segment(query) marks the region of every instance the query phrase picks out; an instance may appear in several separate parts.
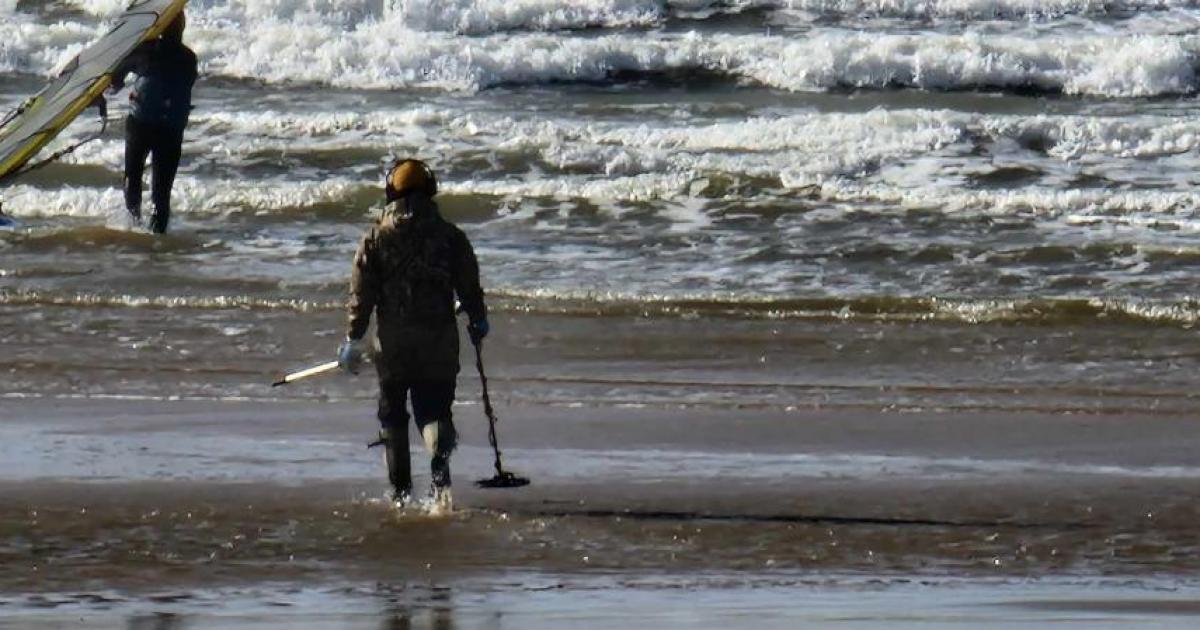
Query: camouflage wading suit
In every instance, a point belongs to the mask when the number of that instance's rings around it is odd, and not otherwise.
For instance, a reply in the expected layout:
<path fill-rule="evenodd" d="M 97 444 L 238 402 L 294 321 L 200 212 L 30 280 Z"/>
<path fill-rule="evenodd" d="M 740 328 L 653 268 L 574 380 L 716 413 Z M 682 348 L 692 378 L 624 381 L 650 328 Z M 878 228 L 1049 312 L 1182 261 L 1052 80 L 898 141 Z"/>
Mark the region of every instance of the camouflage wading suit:
<path fill-rule="evenodd" d="M 406 401 L 411 393 L 413 417 L 432 455 L 431 470 L 434 491 L 450 487 L 449 457 L 457 442 L 451 412 L 459 363 L 459 336 L 455 314 L 455 295 L 473 323 L 487 318 L 477 260 L 470 242 L 461 230 L 441 217 L 436 204 L 425 194 L 413 192 L 390 206 L 384 217 L 363 239 L 354 260 L 349 311 L 349 339 L 361 339 L 366 333 L 372 313 L 376 313 L 379 354 L 375 362 L 380 386 L 378 417 L 382 425 L 381 440 L 387 450 L 389 477 L 397 495 L 411 493 L 411 482 Z"/>

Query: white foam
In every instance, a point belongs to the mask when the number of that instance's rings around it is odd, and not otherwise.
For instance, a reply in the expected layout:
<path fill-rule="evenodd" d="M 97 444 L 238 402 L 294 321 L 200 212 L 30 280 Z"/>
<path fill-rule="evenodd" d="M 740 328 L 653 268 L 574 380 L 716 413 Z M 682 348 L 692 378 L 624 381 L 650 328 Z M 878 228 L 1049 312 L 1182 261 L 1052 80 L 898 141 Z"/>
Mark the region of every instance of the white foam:
<path fill-rule="evenodd" d="M 96 39 L 102 33 L 98 27 L 72 22 L 58 22 L 51 24 L 37 24 L 28 16 L 19 13 L 0 21 L 0 72 L 9 73 L 17 72 L 46 75 L 52 74 L 81 51 L 89 41 Z"/>
<path fill-rule="evenodd" d="M 1090 223 L 1122 222 L 1131 225 L 1131 219 L 1119 215 L 1142 213 L 1160 216 L 1146 221 L 1164 227 L 1169 223 L 1192 231 L 1200 227 L 1193 217 L 1200 209 L 1200 194 L 1191 192 L 1128 191 L 1033 188 L 1014 190 L 961 191 L 941 189 L 909 190 L 887 186 L 861 185 L 851 182 L 828 182 L 817 186 L 819 197 L 829 201 L 871 201 L 888 203 L 900 210 L 908 208 L 937 208 L 947 212 L 978 212 L 996 216 L 1036 213 L 1062 217 L 1076 223 L 1084 223 L 1083 216 L 1091 217 Z M 793 182 L 785 172 L 784 184 L 790 187 L 811 189 L 815 186 L 805 178 Z M 1182 215 L 1179 221 L 1170 220 L 1172 215 Z"/>
<path fill-rule="evenodd" d="M 1192 59 L 1200 50 L 1200 41 L 1190 36 L 1050 32 L 1027 29 L 1019 34 L 985 34 L 980 31 L 945 33 L 885 33 L 833 28 L 811 28 L 803 35 L 744 35 L 625 31 L 597 37 L 557 33 L 506 33 L 466 38 L 435 28 L 486 32 L 522 24 L 557 28 L 570 23 L 619 23 L 649 19 L 656 10 L 633 0 L 596 0 L 579 4 L 532 0 L 517 2 L 457 2 L 443 11 L 440 4 L 397 2 L 390 11 L 376 16 L 367 0 L 342 4 L 324 0 L 210 2 L 193 6 L 187 39 L 201 57 L 204 75 L 263 80 L 279 84 L 302 82 L 360 89 L 435 88 L 472 91 L 499 85 L 610 80 L 614 73 L 660 73 L 704 71 L 784 90 L 810 91 L 842 86 L 878 88 L 904 86 L 928 89 L 1031 88 L 1075 94 L 1127 97 L 1188 93 L 1195 87 Z M 48 74 L 100 34 L 100 25 L 65 22 L 42 26 L 27 20 L 5 20 L 0 26 L 0 70 Z M 105 14 L 106 2 L 88 9 Z"/>
<path fill-rule="evenodd" d="M 1049 18 L 1075 14 L 1110 14 L 1123 12 L 1195 7 L 1195 0 L 744 0 L 735 4 L 837 15 L 919 18 L 994 19 L 1022 19 Z"/>
<path fill-rule="evenodd" d="M 1195 0 L 665 0 L 441 0 L 192 0 L 188 11 L 225 18 L 243 16 L 258 19 L 279 19 L 316 18 L 341 21 L 371 19 L 381 16 L 396 20 L 413 29 L 458 31 L 477 34 L 516 29 L 569 29 L 596 26 L 612 27 L 659 23 L 673 12 L 690 15 L 763 9 L 837 16 L 896 17 L 911 19 L 949 18 L 964 19 L 1042 19 L 1073 15 L 1109 15 L 1141 11 L 1196 8 Z M 65 3 L 93 16 L 112 17 L 124 12 L 129 0 L 65 0 Z M 17 0 L 0 0 L 0 12 L 12 12 Z"/>
<path fill-rule="evenodd" d="M 785 38 L 738 38 L 751 52 L 733 66 L 735 71 L 767 85 L 795 91 L 843 86 L 864 87 L 908 86 L 929 89 L 956 89 L 985 87 L 1030 88 L 1069 93 L 1127 97 L 1186 92 L 1192 90 L 1194 76 L 1189 54 L 1180 38 L 1159 36 L 1123 37 L 988 37 L 972 33 L 961 35 L 923 34 L 886 35 L 859 32 L 825 31 L 797 41 Z M 728 48 L 732 42 L 723 39 L 719 48 Z"/>
<path fill-rule="evenodd" d="M 636 162 L 642 167 L 655 163 L 680 165 L 698 171 L 717 171 L 755 176 L 772 176 L 785 167 L 805 170 L 817 178 L 858 175 L 882 161 L 934 151 L 959 140 L 964 130 L 960 125 L 947 124 L 946 115 L 930 112 L 877 110 L 863 114 L 807 114 L 783 117 L 753 118 L 743 122 L 667 128 L 645 126 L 637 129 L 621 129 L 599 134 L 591 141 L 601 147 L 619 143 L 628 151 L 636 150 L 650 159 L 643 157 Z"/>
<path fill-rule="evenodd" d="M 92 15 L 104 17 L 110 17 L 122 14 L 129 4 L 129 0 L 65 0 L 65 4 L 72 6 L 85 13 Z"/>
<path fill-rule="evenodd" d="M 547 196 L 613 196 L 623 199 L 661 198 L 667 190 L 678 196 L 687 189 L 686 173 L 704 171 L 772 177 L 779 170 L 799 162 L 817 177 L 855 176 L 875 164 L 936 150 L 958 140 L 969 122 L 938 112 L 870 112 L 866 114 L 812 114 L 700 126 L 636 126 L 547 120 L 538 122 L 481 114 L 458 115 L 419 108 L 414 110 L 332 114 L 286 114 L 230 112 L 196 116 L 185 151 L 218 156 L 224 163 L 264 151 L 294 152 L 346 148 L 386 150 L 398 146 L 421 146 L 431 137 L 454 142 L 464 152 L 487 150 L 503 154 L 534 155 L 558 170 L 593 171 L 592 178 L 567 177 L 525 191 Z M 103 165 L 119 173 L 124 145 L 118 140 L 90 143 L 66 159 L 67 163 Z M 475 182 L 474 191 L 501 194 L 514 188 L 511 181 Z"/>
<path fill-rule="evenodd" d="M 1200 233 L 1200 193 L 1187 192 L 1026 189 L 1007 191 L 969 191 L 936 188 L 912 190 L 883 185 L 865 185 L 850 181 L 830 181 L 814 185 L 807 179 L 792 181 L 786 171 L 783 176 L 785 186 L 803 188 L 816 198 L 831 202 L 880 202 L 895 212 L 911 208 L 937 208 L 948 213 L 970 212 L 996 216 L 1042 214 L 1079 226 L 1109 224 L 1158 229 L 1167 227 L 1186 233 Z M 175 186 L 172 205 L 178 213 L 219 214 L 234 211 L 276 212 L 349 201 L 355 194 L 377 192 L 378 185 L 372 181 L 332 180 L 273 183 L 269 187 L 232 180 L 206 180 L 182 176 Z M 531 198 L 587 199 L 599 202 L 663 200 L 678 204 L 688 199 L 699 175 L 693 172 L 592 179 L 579 176 L 532 178 L 511 181 L 469 180 L 445 182 L 445 192 L 450 195 L 481 194 L 518 199 Z M 18 184 L 5 190 L 5 211 L 18 218 L 61 216 L 107 218 L 124 206 L 119 189 L 67 187 L 49 190 Z M 703 207 L 685 204 L 665 206 L 668 217 L 684 224 L 703 225 Z"/>
<path fill-rule="evenodd" d="M 592 27 L 622 27 L 651 25 L 661 21 L 666 15 L 665 6 L 660 2 L 649 0 L 576 0 L 572 2 L 557 0 L 393 0 L 388 18 L 416 30 L 440 30 L 474 34 L 521 29 L 553 30 Z"/>
<path fill-rule="evenodd" d="M 265 186 L 258 182 L 234 180 L 209 180 L 182 176 L 176 181 L 172 197 L 172 209 L 177 212 L 207 214 L 244 210 L 274 211 L 310 207 L 314 205 L 344 200 L 370 184 L 343 179 L 276 183 Z M 22 185 L 5 188 L 4 211 L 17 217 L 37 217 L 60 216 L 108 218 L 124 207 L 123 196 L 117 187 L 103 188 L 65 187 L 49 190 Z"/>
<path fill-rule="evenodd" d="M 147 230 L 147 217 L 136 218 L 126 210 L 123 206 L 119 205 L 110 208 L 105 219 L 105 225 L 108 229 L 126 232 L 141 232 Z"/>
<path fill-rule="evenodd" d="M 222 153 L 235 155 L 246 150 L 313 148 L 330 149 L 352 142 L 356 147 L 387 147 L 432 137 L 496 151 L 540 151 L 545 159 L 560 166 L 586 167 L 608 174 L 634 173 L 688 164 L 689 157 L 703 158 L 714 169 L 726 157 L 751 163 L 755 154 L 764 156 L 759 167 L 745 173 L 755 174 L 780 165 L 770 154 L 792 152 L 787 159 L 804 158 L 808 169 L 829 174 L 854 173 L 854 168 L 837 167 L 823 168 L 819 164 L 865 163 L 929 153 L 971 137 L 984 141 L 1009 140 L 1046 145 L 1049 155 L 1063 160 L 1083 158 L 1142 158 L 1186 154 L 1200 146 L 1200 122 L 1180 117 L 998 116 L 970 114 L 943 110 L 876 110 L 864 113 L 832 113 L 753 117 L 742 121 L 705 124 L 657 124 L 587 123 L 563 120 L 532 121 L 482 113 L 461 114 L 423 106 L 408 110 L 326 113 L 221 112 L 194 116 L 189 147 L 219 141 Z M 96 150 L 106 155 L 108 163 L 117 164 L 119 144 Z M 724 168 L 738 173 L 732 162 Z"/>
<path fill-rule="evenodd" d="M 381 23 L 344 33 L 313 25 L 261 30 L 256 37 L 226 30 L 197 48 L 206 56 L 208 70 L 217 74 L 278 82 L 299 81 L 375 89 L 420 86 L 473 90 L 497 85 L 607 80 L 616 72 L 654 73 L 701 70 L 750 79 L 766 86 L 795 91 L 820 90 L 841 86 L 870 87 L 908 86 L 930 89 L 956 89 L 986 87 L 1027 88 L 1110 96 L 1143 96 L 1191 91 L 1194 77 L 1190 54 L 1180 38 L 1164 36 L 1121 37 L 985 37 L 977 35 L 888 35 L 838 30 L 817 31 L 800 40 L 783 36 L 737 35 L 634 36 L 625 34 L 583 39 L 539 34 L 502 35 L 467 41 L 447 35 L 403 30 Z"/>
<path fill-rule="evenodd" d="M 1200 123 L 1175 117 L 1099 118 L 1080 116 L 989 116 L 946 111 L 914 110 L 877 110 L 861 114 L 810 114 L 752 118 L 738 122 L 703 125 L 651 125 L 585 124 L 550 121 L 531 123 L 503 119 L 478 122 L 470 128 L 485 128 L 496 135 L 490 146 L 496 151 L 538 151 L 543 159 L 561 169 L 587 169 L 610 176 L 654 172 L 719 172 L 724 174 L 773 177 L 782 171 L 796 188 L 820 183 L 832 178 L 861 178 L 884 166 L 903 163 L 907 169 L 919 169 L 923 159 L 933 175 L 948 168 L 937 156 L 944 149 L 960 155 L 974 150 L 976 142 L 1013 143 L 1015 152 L 1023 151 L 1018 143 L 1045 144 L 1052 162 L 1083 159 L 1117 168 L 1116 159 L 1181 156 L 1180 169 L 1193 159 L 1186 155 L 1200 145 Z M 454 136 L 456 127 L 452 121 L 439 135 Z M 487 146 L 491 136 L 479 140 Z"/>
<path fill-rule="evenodd" d="M 211 133 L 233 133 L 260 137 L 265 136 L 287 138 L 339 137 L 350 133 L 377 134 L 446 125 L 449 121 L 465 119 L 446 110 L 429 106 L 418 106 L 410 109 L 397 110 L 285 113 L 270 111 L 229 111 L 197 114 L 192 117 L 191 127 L 202 130 L 212 127 Z"/>
<path fill-rule="evenodd" d="M 635 201 L 702 196 L 712 176 L 778 179 L 784 188 L 799 189 L 831 201 L 875 200 L 907 206 L 942 207 L 952 211 L 991 208 L 1004 213 L 1030 208 L 1050 212 L 1147 212 L 1158 215 L 1176 208 L 1196 208 L 1195 197 L 1182 178 L 1177 189 L 1132 191 L 1031 189 L 975 191 L 961 189 L 961 177 L 994 169 L 990 160 L 971 156 L 983 142 L 991 154 L 1023 161 L 1049 171 L 1081 162 L 1098 171 L 1120 174 L 1144 167 L 1145 158 L 1171 157 L 1170 168 L 1185 174 L 1200 167 L 1200 122 L 1179 117 L 992 116 L 940 110 L 876 110 L 863 113 L 811 113 L 708 124 L 645 124 L 521 118 L 416 107 L 412 109 L 337 113 L 220 112 L 197 116 L 184 151 L 235 166 L 240 158 L 259 160 L 263 152 L 299 153 L 351 148 L 384 151 L 397 146 L 420 146 L 433 137 L 443 144 L 447 165 L 482 151 L 530 165 L 528 170 L 446 181 L 445 191 L 516 198 L 531 197 Z M 183 178 L 179 203 L 197 211 L 243 207 L 272 209 L 346 198 L 377 182 L 335 176 L 328 187 L 292 182 L 262 190 L 234 182 Z M 77 164 L 100 164 L 119 174 L 124 146 L 117 139 L 89 144 L 65 161 Z M 52 198 L 49 213 L 80 214 L 75 207 L 91 208 L 117 200 L 78 200 L 79 191 L 66 191 Z M 24 198 L 16 190 L 8 195 L 15 212 L 30 212 L 35 196 Z M 1045 156 L 1031 155 L 1022 143 L 1048 149 Z M 759 186 L 759 196 L 779 193 Z M 1167 169 L 1160 165 L 1153 174 L 1161 177 Z"/>
<path fill-rule="evenodd" d="M 378 13 L 378 7 L 384 0 L 192 0 L 186 9 L 192 15 L 226 19 L 248 18 L 259 19 L 294 19 L 298 17 L 314 17 L 326 20 L 339 17 L 345 20 L 360 20 Z M 87 14 L 105 18 L 116 17 L 123 13 L 129 5 L 129 0 L 65 0 L 65 4 L 70 5 Z"/>
<path fill-rule="evenodd" d="M 1026 141 L 1042 137 L 1049 146 L 1048 154 L 1064 160 L 1070 160 L 1099 156 L 1108 156 L 1124 158 L 1148 158 L 1187 154 L 1200 149 L 1200 122 L 1190 118 L 1145 116 L 1131 117 L 1041 116 L 1030 117 L 999 116 L 978 118 L 977 128 L 987 136 L 995 138 L 1009 138 Z"/>
<path fill-rule="evenodd" d="M 459 194 L 482 194 L 516 198 L 535 197 L 567 199 L 592 199 L 604 201 L 644 201 L 660 199 L 676 199 L 685 194 L 694 179 L 694 175 L 679 173 L 675 174 L 647 174 L 599 179 L 572 176 L 508 181 L 480 180 L 469 180 L 447 184 L 445 188 L 448 192 Z"/>
<path fill-rule="evenodd" d="M 982 115 L 943 110 L 875 110 L 864 113 L 830 113 L 751 117 L 741 121 L 694 125 L 588 123 L 560 120 L 531 121 L 480 113 L 458 114 L 450 110 L 421 106 L 410 109 L 327 113 L 289 113 L 233 111 L 194 115 L 192 140 L 199 143 L 206 134 L 218 135 L 236 151 L 238 141 L 260 140 L 254 146 L 261 149 L 263 138 L 276 139 L 281 150 L 297 143 L 325 147 L 352 137 L 357 146 L 386 146 L 429 135 L 498 148 L 551 147 L 565 157 L 569 152 L 618 148 L 622 155 L 632 151 L 676 156 L 679 151 L 702 153 L 721 151 L 738 153 L 796 151 L 809 154 L 809 159 L 830 159 L 827 153 L 835 151 L 843 155 L 865 151 L 876 157 L 933 151 L 962 140 L 966 134 L 993 141 L 1005 139 L 1046 145 L 1048 155 L 1065 160 L 1091 157 L 1146 158 L 1187 154 L 1200 149 L 1200 120 L 1173 116 L 1101 117 L 1073 115 Z M 606 165 L 605 172 L 626 172 L 620 165 L 596 161 L 593 166 Z"/>

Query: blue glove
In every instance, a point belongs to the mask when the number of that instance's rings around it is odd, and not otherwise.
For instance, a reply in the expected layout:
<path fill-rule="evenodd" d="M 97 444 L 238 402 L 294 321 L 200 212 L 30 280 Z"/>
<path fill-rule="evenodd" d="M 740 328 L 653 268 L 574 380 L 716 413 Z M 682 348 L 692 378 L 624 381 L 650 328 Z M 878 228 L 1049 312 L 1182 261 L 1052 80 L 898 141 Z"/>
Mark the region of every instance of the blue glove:
<path fill-rule="evenodd" d="M 348 339 L 339 347 L 337 357 L 339 368 L 353 374 L 357 374 L 360 367 L 364 359 L 364 353 L 362 340 Z"/>
<path fill-rule="evenodd" d="M 468 323 L 467 329 L 471 340 L 474 345 L 479 345 L 484 338 L 488 335 L 490 328 L 489 324 L 486 318 Z"/>

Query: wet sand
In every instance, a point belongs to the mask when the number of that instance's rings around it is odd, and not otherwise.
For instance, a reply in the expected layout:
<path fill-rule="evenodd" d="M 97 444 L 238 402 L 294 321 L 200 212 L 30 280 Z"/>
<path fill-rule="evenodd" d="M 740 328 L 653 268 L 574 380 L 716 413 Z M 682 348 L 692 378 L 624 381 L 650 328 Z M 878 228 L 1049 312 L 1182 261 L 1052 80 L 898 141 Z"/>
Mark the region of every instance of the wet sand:
<path fill-rule="evenodd" d="M 1028 626 L 1073 621 L 1184 626 L 1197 612 L 1187 601 L 1196 594 L 1200 463 L 1188 445 L 1200 421 L 1176 416 L 1048 415 L 1017 413 L 909 413 L 500 405 L 507 466 L 534 479 L 526 490 L 483 491 L 468 482 L 491 473 L 482 414 L 475 404 L 456 407 L 465 445 L 455 459 L 457 514 L 396 513 L 380 500 L 385 484 L 377 453 L 364 449 L 373 427 L 370 402 L 318 403 L 7 399 L 0 408 L 0 615 L 9 623 L 67 624 L 74 614 L 117 627 L 144 615 L 199 627 L 384 626 L 406 616 L 418 627 L 559 627 L 566 622 L 606 628 L 654 618 L 672 626 L 739 627 L 762 615 L 776 628 L 804 622 L 859 627 L 978 622 Z"/>
<path fill-rule="evenodd" d="M 935 583 L 925 579 L 851 579 L 838 584 L 826 579 L 708 579 L 671 575 L 646 578 L 542 576 L 524 588 L 514 588 L 510 580 L 461 580 L 453 588 L 431 581 L 402 584 L 361 584 L 324 588 L 271 585 L 256 589 L 197 592 L 163 591 L 152 596 L 134 597 L 114 593 L 39 599 L 13 626 L 0 619 L 0 627 L 41 628 L 79 627 L 120 628 L 396 628 L 487 629 L 585 627 L 615 629 L 652 625 L 671 628 L 793 628 L 797 627 L 886 628 L 950 627 L 1033 628 L 1052 626 L 1120 628 L 1192 628 L 1197 621 L 1196 588 L 1165 587 L 1154 583 L 1137 585 L 1124 581 L 988 581 Z"/>
<path fill-rule="evenodd" d="M 0 624 L 88 625 L 190 627 L 623 627 L 646 625 L 729 628 L 804 625 L 880 628 L 933 623 L 1039 627 L 1049 623 L 1188 625 L 1197 593 L 1200 406 L 1191 381 L 1190 330 L 1109 325 L 1055 327 L 867 321 L 736 319 L 528 311 L 499 299 L 486 355 L 507 466 L 535 482 L 522 490 L 482 491 L 470 482 L 493 474 L 477 382 L 467 365 L 454 411 L 464 444 L 454 459 L 458 513 L 435 518 L 417 509 L 398 514 L 381 500 L 386 485 L 379 452 L 364 448 L 375 436 L 373 377 L 332 376 L 272 390 L 278 371 L 327 360 L 343 318 L 335 308 L 143 307 L 118 301 L 111 304 L 13 305 L 0 309 L 6 380 L 0 394 Z"/>

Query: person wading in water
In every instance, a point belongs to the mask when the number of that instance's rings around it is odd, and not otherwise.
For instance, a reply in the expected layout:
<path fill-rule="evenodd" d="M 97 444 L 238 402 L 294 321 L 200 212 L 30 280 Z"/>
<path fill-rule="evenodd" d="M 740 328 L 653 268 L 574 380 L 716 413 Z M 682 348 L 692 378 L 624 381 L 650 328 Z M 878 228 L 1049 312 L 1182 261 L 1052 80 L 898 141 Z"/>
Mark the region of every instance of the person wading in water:
<path fill-rule="evenodd" d="M 181 12 L 158 39 L 141 44 L 113 73 L 111 90 L 115 93 L 124 87 L 126 76 L 131 72 L 139 76 L 130 93 L 131 107 L 125 126 L 126 147 L 125 153 L 124 193 L 126 208 L 135 220 L 141 221 L 142 180 L 147 157 L 152 153 L 152 198 L 154 210 L 149 226 L 154 233 L 165 233 L 170 219 L 170 197 L 182 153 L 183 136 L 192 107 L 192 90 L 198 76 L 197 56 L 182 42 L 187 19 Z"/>
<path fill-rule="evenodd" d="M 366 351 L 364 339 L 373 313 L 377 316 L 376 369 L 380 386 L 378 416 L 381 426 L 379 444 L 384 447 L 393 500 L 402 506 L 412 498 L 407 402 L 411 396 L 412 417 L 431 455 L 432 498 L 439 509 L 452 508 L 449 460 L 458 440 L 451 413 L 459 367 L 459 337 L 455 308 L 455 297 L 469 318 L 468 332 L 473 343 L 478 344 L 490 331 L 477 260 L 469 239 L 460 229 L 443 218 L 433 198 L 437 192 L 436 176 L 425 163 L 412 159 L 395 162 L 386 177 L 386 209 L 382 218 L 363 238 L 353 261 L 347 337 L 337 354 L 340 367 L 356 373 Z"/>

